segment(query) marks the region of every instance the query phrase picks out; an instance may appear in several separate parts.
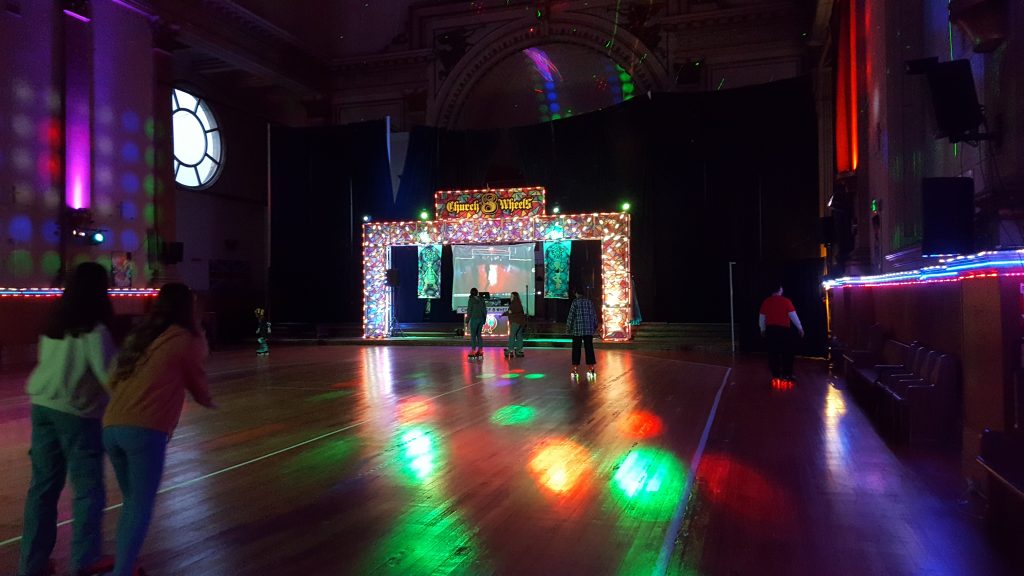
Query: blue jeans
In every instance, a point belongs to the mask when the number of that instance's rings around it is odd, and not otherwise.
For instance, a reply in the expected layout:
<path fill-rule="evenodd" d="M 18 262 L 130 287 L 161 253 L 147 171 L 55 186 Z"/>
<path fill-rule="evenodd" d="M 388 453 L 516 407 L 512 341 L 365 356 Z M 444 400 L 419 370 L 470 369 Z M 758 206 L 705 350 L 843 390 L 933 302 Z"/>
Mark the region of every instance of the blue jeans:
<path fill-rule="evenodd" d="M 114 576 L 130 576 L 134 569 L 149 527 L 163 469 L 168 438 L 168 434 L 155 430 L 129 426 L 111 426 L 103 429 L 103 440 L 124 498 L 124 502 L 117 528 L 117 540 Z"/>
<path fill-rule="evenodd" d="M 32 435 L 30 453 L 32 476 L 25 504 L 19 573 L 27 575 L 46 573 L 50 557 L 56 541 L 57 517 L 57 504 L 68 475 L 74 491 L 73 505 L 72 564 L 73 571 L 87 566 L 100 559 L 102 543 L 102 517 L 105 504 L 105 493 L 103 481 L 103 451 L 100 419 L 86 418 L 33 404 L 31 408 Z"/>
<path fill-rule="evenodd" d="M 478 349 L 483 349 L 482 329 L 485 319 L 470 319 L 469 323 L 471 342 L 471 347 Z"/>
<path fill-rule="evenodd" d="M 523 350 L 525 329 L 525 324 L 514 323 L 510 322 L 509 327 L 509 341 L 508 348 L 512 351 L 522 352 Z"/>

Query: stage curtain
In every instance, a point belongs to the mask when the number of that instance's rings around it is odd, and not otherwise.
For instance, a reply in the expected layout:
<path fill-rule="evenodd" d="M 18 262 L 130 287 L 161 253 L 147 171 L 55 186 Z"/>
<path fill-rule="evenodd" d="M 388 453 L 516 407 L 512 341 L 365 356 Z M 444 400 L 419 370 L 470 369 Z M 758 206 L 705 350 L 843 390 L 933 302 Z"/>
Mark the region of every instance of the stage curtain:
<path fill-rule="evenodd" d="M 545 279 L 545 287 L 544 294 L 546 298 L 552 298 L 567 299 L 569 286 L 569 261 L 571 250 L 571 241 L 549 241 L 544 243 Z"/>
<path fill-rule="evenodd" d="M 419 299 L 440 299 L 441 285 L 441 265 L 442 245 L 438 244 L 418 246 L 418 273 L 417 294 Z"/>

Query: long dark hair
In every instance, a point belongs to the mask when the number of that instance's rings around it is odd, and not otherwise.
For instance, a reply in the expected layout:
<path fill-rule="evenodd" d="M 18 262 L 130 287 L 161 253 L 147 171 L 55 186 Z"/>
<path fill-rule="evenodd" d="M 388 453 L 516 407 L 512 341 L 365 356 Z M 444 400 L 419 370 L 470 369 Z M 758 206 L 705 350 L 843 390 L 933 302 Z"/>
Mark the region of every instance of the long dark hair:
<path fill-rule="evenodd" d="M 152 309 L 143 322 L 132 330 L 117 357 L 114 372 L 111 378 L 111 382 L 121 381 L 131 375 L 149 347 L 162 333 L 172 326 L 178 325 L 193 334 L 199 334 L 195 324 L 194 313 L 193 292 L 183 283 L 170 283 L 162 286 Z"/>
<path fill-rule="evenodd" d="M 113 307 L 107 291 L 109 280 L 106 269 L 96 262 L 86 262 L 78 265 L 74 270 L 54 311 L 49 320 L 44 333 L 48 337 L 54 339 L 62 339 L 68 334 L 74 337 L 90 332 L 99 324 L 109 326 L 113 316 Z"/>

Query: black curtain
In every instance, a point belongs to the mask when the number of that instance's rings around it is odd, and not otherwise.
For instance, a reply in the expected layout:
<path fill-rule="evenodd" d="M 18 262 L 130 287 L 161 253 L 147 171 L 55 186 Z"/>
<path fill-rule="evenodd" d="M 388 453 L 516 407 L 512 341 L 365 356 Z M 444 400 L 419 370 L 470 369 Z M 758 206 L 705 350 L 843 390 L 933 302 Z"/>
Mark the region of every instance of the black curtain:
<path fill-rule="evenodd" d="M 361 236 L 362 214 L 394 214 L 388 159 L 386 122 L 376 121 L 343 126 L 301 129 L 273 128 L 271 135 L 271 266 L 270 273 L 271 315 L 277 322 L 360 322 L 362 317 L 362 263 Z"/>
<path fill-rule="evenodd" d="M 817 130 L 812 85 L 807 77 L 742 89 L 712 93 L 662 94 L 638 98 L 616 108 L 546 124 L 513 129 L 521 154 L 523 183 L 547 186 L 549 206 L 557 203 L 565 213 L 617 210 L 624 200 L 633 206 L 632 269 L 644 319 L 651 321 L 688 322 L 729 322 L 729 261 L 783 272 L 786 262 L 818 258 Z"/>

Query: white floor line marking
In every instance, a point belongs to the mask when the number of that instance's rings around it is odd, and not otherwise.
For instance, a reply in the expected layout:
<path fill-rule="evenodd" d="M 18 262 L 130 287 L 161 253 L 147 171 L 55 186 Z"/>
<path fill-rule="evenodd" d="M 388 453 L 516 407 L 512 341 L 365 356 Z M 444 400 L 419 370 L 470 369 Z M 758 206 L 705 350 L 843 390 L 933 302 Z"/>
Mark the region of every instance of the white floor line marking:
<path fill-rule="evenodd" d="M 267 454 L 188 480 L 158 490 L 158 495 L 208 479 L 249 465 L 337 434 L 369 422 L 369 420 L 362 420 L 334 430 L 327 432 L 293 445 L 273 451 Z M 482 382 L 475 383 L 434 396 L 426 400 L 433 400 L 466 389 Z M 0 548 L 18 542 L 22 539 L 22 535 L 20 535 L 0 542 Z M 120 503 L 104 507 L 105 512 L 120 508 L 124 503 Z M 68 519 L 58 523 L 56 527 L 60 527 L 71 524 L 72 520 Z"/>
<path fill-rule="evenodd" d="M 697 471 L 715 418 L 722 393 L 732 370 L 731 366 L 725 374 L 715 397 L 714 402 L 697 448 L 691 461 L 690 472 L 690 477 L 687 482 L 679 505 L 674 514 L 663 543 L 653 575 L 660 576 L 667 573 L 668 564 L 674 549 L 676 537 L 681 526 L 692 488 L 695 482 Z"/>

